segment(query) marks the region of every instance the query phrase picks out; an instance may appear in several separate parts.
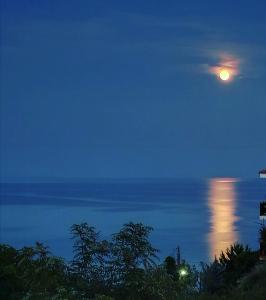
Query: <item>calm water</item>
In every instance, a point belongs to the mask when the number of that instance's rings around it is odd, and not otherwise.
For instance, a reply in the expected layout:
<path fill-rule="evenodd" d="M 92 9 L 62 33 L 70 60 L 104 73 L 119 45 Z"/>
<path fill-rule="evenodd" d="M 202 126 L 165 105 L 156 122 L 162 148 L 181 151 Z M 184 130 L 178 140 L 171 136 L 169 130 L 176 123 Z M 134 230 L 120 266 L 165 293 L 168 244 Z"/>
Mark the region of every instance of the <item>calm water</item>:
<path fill-rule="evenodd" d="M 69 229 L 72 224 L 85 221 L 99 229 L 103 238 L 109 238 L 110 234 L 118 231 L 122 224 L 130 221 L 142 222 L 155 228 L 151 238 L 153 245 L 160 249 L 160 256 L 173 255 L 178 244 L 181 248 L 181 256 L 191 263 L 197 263 L 202 260 L 207 261 L 221 250 L 236 241 L 247 243 L 253 248 L 258 248 L 259 208 L 259 202 L 266 199 L 266 180 L 253 180 L 249 181 L 221 178 L 206 180 L 133 180 L 93 181 L 85 183 L 36 183 L 32 184 L 18 183 L 0 184 L 0 241 L 19 247 L 32 244 L 37 240 L 47 243 L 55 254 L 71 259 L 72 251 Z"/>

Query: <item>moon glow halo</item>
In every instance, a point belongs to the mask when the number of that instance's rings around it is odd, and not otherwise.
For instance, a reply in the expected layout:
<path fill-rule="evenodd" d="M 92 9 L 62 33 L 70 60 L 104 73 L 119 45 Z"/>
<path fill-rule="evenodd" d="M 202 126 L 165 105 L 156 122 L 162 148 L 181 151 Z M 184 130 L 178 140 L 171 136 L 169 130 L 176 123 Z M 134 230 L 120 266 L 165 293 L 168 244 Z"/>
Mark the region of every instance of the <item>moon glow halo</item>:
<path fill-rule="evenodd" d="M 209 65 L 207 70 L 209 74 L 215 75 L 216 79 L 224 83 L 229 83 L 236 79 L 237 77 L 240 73 L 240 65 L 241 61 L 238 57 L 228 54 L 223 53 L 225 54 L 217 54 L 217 60 L 220 59 L 217 63 L 213 65 Z"/>

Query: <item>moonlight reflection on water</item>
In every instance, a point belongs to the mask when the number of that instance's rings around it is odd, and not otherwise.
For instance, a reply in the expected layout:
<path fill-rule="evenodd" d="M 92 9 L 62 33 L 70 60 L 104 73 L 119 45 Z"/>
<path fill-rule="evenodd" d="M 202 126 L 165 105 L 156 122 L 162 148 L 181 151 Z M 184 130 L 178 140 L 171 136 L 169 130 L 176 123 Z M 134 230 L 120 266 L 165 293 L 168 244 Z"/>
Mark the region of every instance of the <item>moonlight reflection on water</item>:
<path fill-rule="evenodd" d="M 210 222 L 210 231 L 208 236 L 209 248 L 209 254 L 210 258 L 218 257 L 222 250 L 224 250 L 239 239 L 239 236 L 235 226 L 235 222 L 239 219 L 236 215 L 236 190 L 235 185 L 237 180 L 230 178 L 226 178 L 222 179 L 211 179 L 209 182 L 209 191 L 208 204 L 210 211 L 211 215 Z"/>

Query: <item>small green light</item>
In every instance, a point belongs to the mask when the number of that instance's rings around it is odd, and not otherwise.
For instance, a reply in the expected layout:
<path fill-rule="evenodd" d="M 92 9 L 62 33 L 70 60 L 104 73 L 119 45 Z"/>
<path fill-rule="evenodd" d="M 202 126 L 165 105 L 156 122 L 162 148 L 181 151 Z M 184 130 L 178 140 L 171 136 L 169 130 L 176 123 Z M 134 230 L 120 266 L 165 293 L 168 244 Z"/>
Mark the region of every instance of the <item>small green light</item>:
<path fill-rule="evenodd" d="M 181 277 L 188 275 L 188 273 L 186 269 L 181 269 L 180 268 L 179 273 Z"/>

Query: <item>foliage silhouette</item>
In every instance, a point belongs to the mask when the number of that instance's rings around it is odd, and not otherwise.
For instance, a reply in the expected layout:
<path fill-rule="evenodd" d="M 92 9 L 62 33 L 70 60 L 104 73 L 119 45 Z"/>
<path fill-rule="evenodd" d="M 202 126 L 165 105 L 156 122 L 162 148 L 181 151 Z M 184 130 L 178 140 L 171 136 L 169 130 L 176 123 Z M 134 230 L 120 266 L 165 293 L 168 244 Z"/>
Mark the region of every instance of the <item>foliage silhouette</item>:
<path fill-rule="evenodd" d="M 235 244 L 230 247 L 211 263 L 207 264 L 202 263 L 199 270 L 183 261 L 180 265 L 176 265 L 174 257 L 166 257 L 163 263 L 159 264 L 157 257 L 158 250 L 151 245 L 149 238 L 152 228 L 141 223 L 129 223 L 124 225 L 119 232 L 113 234 L 110 240 L 101 240 L 99 231 L 86 223 L 75 224 L 70 228 L 73 240 L 73 259 L 69 263 L 58 257 L 53 256 L 46 246 L 39 242 L 31 247 L 24 247 L 18 250 L 8 245 L 0 244 L 0 299 L 11 300 L 87 300 L 173 300 L 177 299 L 181 300 L 252 299 L 264 299 L 266 291 L 266 271 L 265 264 L 260 264 L 258 252 L 240 244 Z"/>

